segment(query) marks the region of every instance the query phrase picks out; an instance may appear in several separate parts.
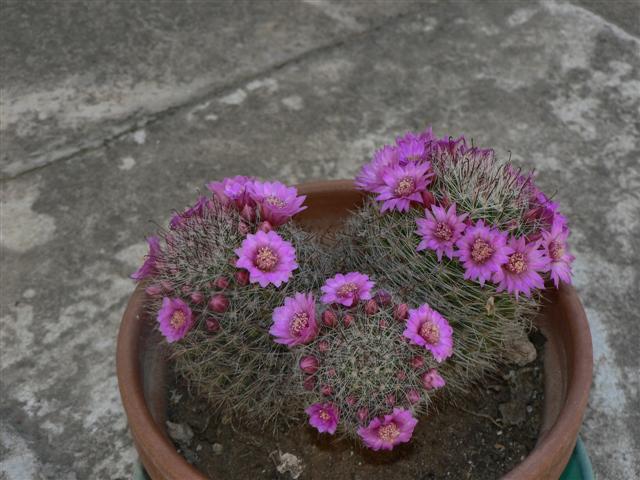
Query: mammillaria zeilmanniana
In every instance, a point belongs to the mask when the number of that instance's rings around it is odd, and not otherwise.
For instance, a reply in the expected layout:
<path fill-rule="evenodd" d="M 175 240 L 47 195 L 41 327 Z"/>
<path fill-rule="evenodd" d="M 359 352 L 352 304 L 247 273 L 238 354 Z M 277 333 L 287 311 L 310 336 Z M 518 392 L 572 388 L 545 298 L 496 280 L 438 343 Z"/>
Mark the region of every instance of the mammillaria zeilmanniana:
<path fill-rule="evenodd" d="M 436 138 L 430 128 L 421 134 L 408 133 L 378 150 L 370 163 L 363 167 L 356 179 L 356 187 L 368 193 L 363 203 L 348 220 L 345 228 L 338 235 L 338 243 L 343 249 L 342 257 L 348 260 L 346 268 L 368 272 L 374 276 L 382 287 L 392 290 L 411 304 L 427 303 L 444 315 L 451 323 L 456 341 L 453 357 L 439 370 L 447 380 L 447 391 L 462 392 L 486 373 L 496 368 L 515 345 L 521 344 L 542 301 L 545 283 L 552 282 L 557 288 L 561 280 L 570 284 L 573 256 L 568 252 L 567 239 L 569 232 L 566 220 L 557 207 L 535 184 L 532 173 L 524 174 L 510 163 L 498 161 L 493 150 L 469 146 L 463 137 Z"/>
<path fill-rule="evenodd" d="M 426 304 L 411 309 L 406 303 L 399 303 L 394 295 L 382 290 L 374 291 L 374 282 L 366 275 L 356 271 L 345 274 L 338 274 L 327 280 L 322 289 L 323 295 L 317 300 L 312 293 L 298 293 L 274 311 L 271 333 L 275 342 L 288 345 L 297 354 L 301 392 L 306 401 L 309 423 L 321 433 L 338 434 L 359 439 L 372 450 L 391 450 L 398 444 L 409 441 L 420 416 L 426 412 L 435 391 L 444 386 L 446 380 L 438 372 L 438 367 L 452 354 L 453 346 L 452 330 L 445 318 Z"/>
<path fill-rule="evenodd" d="M 149 253 L 143 265 L 132 277 L 139 281 L 144 280 L 148 296 L 147 309 L 168 343 L 171 359 L 176 373 L 182 376 L 194 390 L 227 418 L 269 425 L 285 424 L 303 413 L 300 406 L 296 407 L 296 397 L 287 397 L 282 393 L 293 390 L 295 362 L 288 348 L 273 343 L 268 333 L 272 311 L 294 292 L 317 289 L 323 280 L 325 265 L 329 257 L 313 235 L 302 230 L 289 220 L 303 208 L 304 196 L 299 196 L 295 188 L 276 182 L 262 182 L 248 177 L 235 177 L 208 184 L 213 196 L 201 196 L 195 205 L 173 216 L 168 229 L 149 239 Z"/>

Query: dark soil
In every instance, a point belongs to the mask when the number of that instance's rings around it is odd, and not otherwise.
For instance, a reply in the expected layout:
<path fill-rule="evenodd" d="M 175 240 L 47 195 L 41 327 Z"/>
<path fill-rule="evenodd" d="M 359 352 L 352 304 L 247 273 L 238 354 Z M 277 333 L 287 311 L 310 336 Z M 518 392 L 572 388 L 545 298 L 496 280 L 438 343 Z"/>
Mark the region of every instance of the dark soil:
<path fill-rule="evenodd" d="M 294 479 L 289 472 L 279 473 L 276 467 L 282 463 L 281 454 L 294 454 L 302 463 L 303 470 L 299 480 L 365 479 L 369 480 L 496 479 L 516 466 L 535 445 L 539 428 L 543 396 L 542 351 L 544 339 L 540 334 L 531 337 L 539 355 L 534 362 L 523 367 L 508 365 L 489 378 L 456 405 L 441 406 L 440 411 L 420 420 L 411 442 L 400 446 L 391 452 L 372 452 L 346 440 L 337 441 L 331 437 L 319 434 L 306 425 L 297 426 L 276 438 L 268 432 L 222 425 L 219 418 L 207 414 L 207 406 L 191 396 L 179 379 L 174 379 L 168 419 L 179 425 L 174 440 L 181 453 L 204 473 L 214 478 L 225 479 Z"/>

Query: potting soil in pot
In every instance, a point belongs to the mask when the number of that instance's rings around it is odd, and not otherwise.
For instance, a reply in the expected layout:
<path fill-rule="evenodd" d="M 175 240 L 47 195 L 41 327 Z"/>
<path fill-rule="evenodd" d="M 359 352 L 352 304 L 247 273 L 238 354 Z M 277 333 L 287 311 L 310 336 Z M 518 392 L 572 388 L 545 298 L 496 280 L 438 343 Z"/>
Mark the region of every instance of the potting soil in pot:
<path fill-rule="evenodd" d="M 373 452 L 351 442 L 319 434 L 304 421 L 277 436 L 268 431 L 263 432 L 241 426 L 224 424 L 218 416 L 210 415 L 208 406 L 190 394 L 181 379 L 173 377 L 170 389 L 168 430 L 181 454 L 209 477 L 224 479 L 298 479 L 302 480 L 359 479 L 375 480 L 480 479 L 494 480 L 514 468 L 533 449 L 538 435 L 543 396 L 543 367 L 542 354 L 544 339 L 539 333 L 531 337 L 538 354 L 536 360 L 524 366 L 506 365 L 494 375 L 488 377 L 457 405 L 446 405 L 419 422 L 410 443 L 398 446 L 392 452 Z"/>

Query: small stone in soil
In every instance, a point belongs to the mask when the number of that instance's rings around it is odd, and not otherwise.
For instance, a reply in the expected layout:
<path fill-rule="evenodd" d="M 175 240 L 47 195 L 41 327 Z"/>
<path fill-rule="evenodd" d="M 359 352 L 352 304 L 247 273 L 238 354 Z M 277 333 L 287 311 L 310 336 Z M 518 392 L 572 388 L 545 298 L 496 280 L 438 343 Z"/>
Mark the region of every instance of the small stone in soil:
<path fill-rule="evenodd" d="M 193 432 L 189 425 L 181 423 L 174 423 L 170 421 L 166 421 L 166 423 L 169 435 L 173 440 L 179 443 L 183 443 L 188 445 L 193 437 Z"/>
<path fill-rule="evenodd" d="M 223 446 L 219 443 L 213 443 L 212 448 L 213 452 L 217 455 L 221 455 L 223 451 Z"/>
<path fill-rule="evenodd" d="M 284 453 L 278 452 L 280 458 L 279 459 L 280 463 L 276 467 L 277 471 L 282 474 L 288 472 L 293 480 L 298 479 L 303 472 L 304 466 L 302 462 L 299 458 L 294 455 L 290 453 Z"/>

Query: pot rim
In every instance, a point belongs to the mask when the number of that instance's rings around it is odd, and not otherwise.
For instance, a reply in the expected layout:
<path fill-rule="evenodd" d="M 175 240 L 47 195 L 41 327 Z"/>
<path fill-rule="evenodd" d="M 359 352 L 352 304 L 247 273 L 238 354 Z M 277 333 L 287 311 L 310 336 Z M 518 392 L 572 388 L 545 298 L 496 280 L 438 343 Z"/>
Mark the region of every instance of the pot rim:
<path fill-rule="evenodd" d="M 155 422 L 145 400 L 140 364 L 141 353 L 139 347 L 144 324 L 139 317 L 145 295 L 143 287 L 139 283 L 128 303 L 120 327 L 117 342 L 116 365 L 119 388 L 124 408 L 135 445 L 145 466 L 152 476 L 159 475 L 172 479 L 207 480 L 204 475 L 179 454 L 165 433 Z M 556 452 L 566 449 L 567 443 L 573 449 L 587 404 L 592 378 L 592 365 L 593 361 L 591 336 L 587 318 L 575 288 L 562 282 L 556 296 L 563 298 L 563 309 L 571 314 L 566 316 L 570 320 L 564 327 L 576 348 L 568 352 L 564 362 L 565 371 L 568 367 L 572 373 L 566 380 L 564 400 L 555 421 L 548 430 L 543 427 L 537 444 L 524 460 L 502 478 L 507 479 L 539 478 L 540 466 L 545 464 L 545 459 L 553 457 Z M 298 186 L 301 193 L 309 195 L 327 193 L 354 194 L 353 182 L 349 180 L 306 182 Z M 337 195 L 325 200 L 329 203 L 341 203 Z M 545 372 L 545 391 L 548 378 Z"/>

